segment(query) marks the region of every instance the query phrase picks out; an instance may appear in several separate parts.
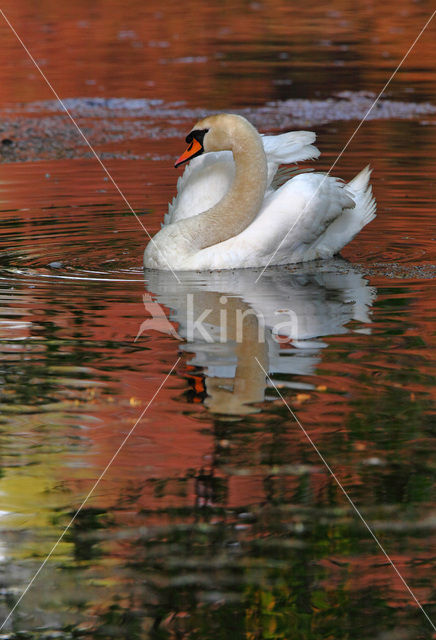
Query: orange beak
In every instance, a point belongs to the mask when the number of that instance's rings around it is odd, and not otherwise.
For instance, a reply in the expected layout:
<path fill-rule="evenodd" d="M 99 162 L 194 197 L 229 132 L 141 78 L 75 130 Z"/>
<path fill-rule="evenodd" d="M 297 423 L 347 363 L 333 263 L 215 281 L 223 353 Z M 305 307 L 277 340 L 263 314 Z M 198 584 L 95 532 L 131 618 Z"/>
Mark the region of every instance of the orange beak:
<path fill-rule="evenodd" d="M 194 138 L 186 150 L 178 159 L 174 165 L 176 168 L 193 157 L 197 155 L 202 152 L 203 152 L 203 148 L 201 144 Z"/>

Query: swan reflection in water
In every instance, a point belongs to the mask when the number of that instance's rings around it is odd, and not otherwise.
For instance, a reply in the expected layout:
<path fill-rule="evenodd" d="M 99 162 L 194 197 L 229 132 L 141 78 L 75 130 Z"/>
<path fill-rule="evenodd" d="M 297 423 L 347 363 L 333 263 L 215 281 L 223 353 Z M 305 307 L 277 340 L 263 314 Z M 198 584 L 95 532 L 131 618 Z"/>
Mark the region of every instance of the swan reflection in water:
<path fill-rule="evenodd" d="M 267 381 L 263 368 L 269 373 L 302 376 L 312 375 L 320 361 L 322 351 L 327 345 L 321 337 L 354 332 L 369 333 L 370 311 L 376 292 L 359 272 L 343 260 L 335 260 L 328 263 L 268 269 L 257 282 L 260 270 L 242 270 L 200 273 L 184 272 L 179 285 L 172 273 L 161 271 L 147 271 L 145 276 L 150 297 L 144 296 L 145 306 L 154 318 L 143 322 L 140 334 L 152 328 L 171 333 L 181 339 L 181 349 L 188 354 L 187 364 L 202 369 L 206 395 L 204 403 L 212 413 L 230 416 L 242 416 L 259 411 L 256 405 L 264 400 Z M 310 389 L 312 385 L 284 380 L 279 384 L 291 387 Z M 169 321 L 165 318 L 159 304 L 169 309 Z M 347 326 L 353 319 L 361 324 L 351 328 Z"/>

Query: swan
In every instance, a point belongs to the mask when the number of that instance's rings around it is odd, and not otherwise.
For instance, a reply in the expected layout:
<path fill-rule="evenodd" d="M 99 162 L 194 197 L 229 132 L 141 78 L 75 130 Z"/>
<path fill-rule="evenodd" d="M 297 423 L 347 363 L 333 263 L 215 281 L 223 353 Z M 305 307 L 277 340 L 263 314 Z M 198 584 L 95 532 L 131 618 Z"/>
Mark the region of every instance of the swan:
<path fill-rule="evenodd" d="M 188 148 L 175 163 L 176 167 L 190 161 L 178 183 L 178 194 L 171 204 L 161 229 L 148 244 L 144 253 L 144 268 L 180 271 L 234 269 L 303 262 L 335 255 L 367 224 L 374 218 L 376 205 L 369 182 L 371 171 L 368 165 L 347 184 L 337 178 L 314 172 L 299 173 L 277 188 L 273 185 L 279 165 L 318 157 L 320 151 L 313 145 L 315 134 L 307 131 L 291 132 L 275 136 L 261 136 L 248 120 L 237 114 L 216 114 L 200 120 L 186 137 Z"/>

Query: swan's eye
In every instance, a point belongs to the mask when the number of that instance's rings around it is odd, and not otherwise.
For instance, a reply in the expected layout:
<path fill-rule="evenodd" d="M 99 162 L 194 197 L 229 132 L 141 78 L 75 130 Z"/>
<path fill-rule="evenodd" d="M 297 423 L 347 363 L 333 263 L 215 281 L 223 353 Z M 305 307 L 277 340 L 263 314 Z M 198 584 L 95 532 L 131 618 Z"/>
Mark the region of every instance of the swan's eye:
<path fill-rule="evenodd" d="M 186 137 L 185 141 L 189 144 L 189 143 L 193 143 L 195 139 L 201 144 L 203 145 L 203 140 L 205 135 L 209 130 L 210 129 L 206 129 L 200 130 L 196 129 L 196 130 L 191 131 Z"/>

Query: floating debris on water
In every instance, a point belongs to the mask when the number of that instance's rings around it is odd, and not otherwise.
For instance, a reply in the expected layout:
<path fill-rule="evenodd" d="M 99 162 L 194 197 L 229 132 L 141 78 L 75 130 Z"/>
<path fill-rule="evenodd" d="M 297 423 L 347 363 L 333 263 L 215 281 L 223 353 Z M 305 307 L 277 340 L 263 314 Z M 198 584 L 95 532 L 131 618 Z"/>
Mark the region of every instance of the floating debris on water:
<path fill-rule="evenodd" d="M 154 159 L 153 155 L 134 153 L 130 150 L 119 148 L 122 143 L 133 140 L 165 139 L 182 136 L 191 123 L 207 114 L 207 109 L 190 107 L 184 102 L 167 103 L 160 99 L 112 98 L 71 98 L 64 100 L 65 106 L 76 119 L 89 141 L 97 148 L 110 144 L 117 144 L 117 150 L 105 150 L 106 158 L 131 159 Z M 432 124 L 430 117 L 436 114 L 436 106 L 429 103 L 408 102 L 385 99 L 378 101 L 368 113 L 376 97 L 373 93 L 344 91 L 328 99 L 311 100 L 307 99 L 293 99 L 270 102 L 258 107 L 234 110 L 247 118 L 261 131 L 273 133 L 294 128 L 313 127 L 336 121 L 361 120 L 365 115 L 367 120 L 382 119 L 414 119 L 423 124 Z M 90 151 L 57 100 L 48 100 L 8 106 L 0 111 L 3 131 L 9 132 L 0 145 L 0 162 L 16 162 L 68 158 L 90 158 Z"/>

